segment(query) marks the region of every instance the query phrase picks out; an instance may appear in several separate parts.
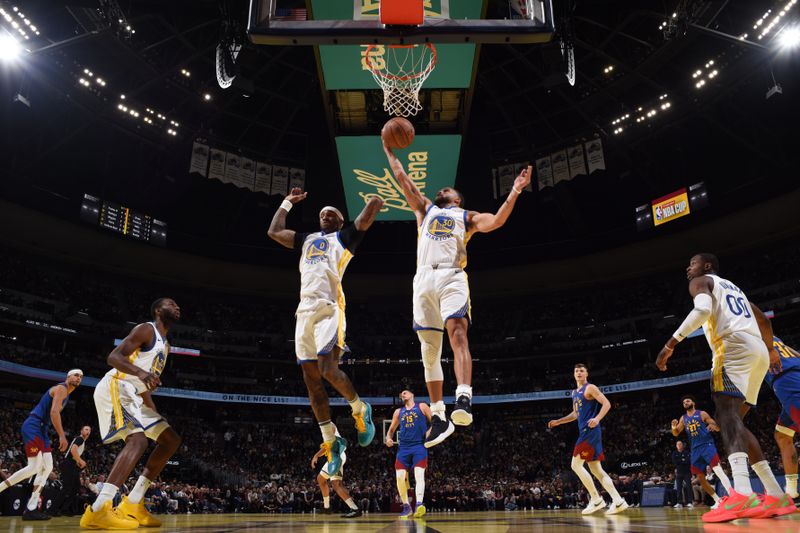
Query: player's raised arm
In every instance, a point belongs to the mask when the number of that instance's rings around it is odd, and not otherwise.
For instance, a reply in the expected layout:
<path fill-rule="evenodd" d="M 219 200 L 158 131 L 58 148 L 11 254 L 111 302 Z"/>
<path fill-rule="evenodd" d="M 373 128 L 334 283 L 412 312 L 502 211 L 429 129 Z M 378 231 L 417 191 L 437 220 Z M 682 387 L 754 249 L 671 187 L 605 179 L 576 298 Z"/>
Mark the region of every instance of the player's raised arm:
<path fill-rule="evenodd" d="M 301 201 L 306 198 L 308 192 L 303 192 L 300 188 L 294 187 L 275 212 L 268 231 L 268 236 L 285 247 L 292 249 L 294 248 L 295 231 L 286 228 L 286 218 L 293 205 Z"/>
<path fill-rule="evenodd" d="M 387 431 L 387 435 L 385 441 L 386 447 L 392 447 L 394 444 L 393 437 L 395 432 L 399 426 L 399 417 L 400 409 L 396 409 L 393 414 L 392 420 L 390 426 Z"/>
<path fill-rule="evenodd" d="M 711 314 L 713 302 L 712 298 L 713 280 L 707 276 L 701 276 L 692 279 L 689 284 L 689 291 L 694 301 L 694 307 L 673 335 L 666 343 L 659 353 L 656 361 L 656 365 L 662 372 L 667 370 L 666 362 L 672 356 L 675 346 L 700 327 L 708 318 Z"/>
<path fill-rule="evenodd" d="M 154 374 L 148 372 L 132 363 L 129 358 L 132 353 L 143 346 L 147 346 L 151 345 L 155 334 L 152 327 L 147 322 L 136 326 L 120 344 L 114 348 L 107 358 L 107 363 L 119 371 L 128 374 L 136 376 L 144 383 L 148 390 L 152 390 L 160 385 L 160 379 Z"/>
<path fill-rule="evenodd" d="M 601 408 L 598 414 L 593 418 L 588 421 L 588 426 L 591 428 L 595 428 L 611 409 L 610 401 L 607 398 L 596 385 L 590 384 L 586 387 L 585 396 L 588 399 L 593 399 L 597 401 L 601 404 Z"/>
<path fill-rule="evenodd" d="M 487 233 L 496 230 L 504 225 L 511 213 L 518 197 L 526 186 L 530 183 L 532 170 L 532 166 L 528 166 L 527 169 L 523 169 L 514 182 L 507 198 L 496 213 L 482 213 L 470 211 L 467 216 L 467 225 L 469 231 Z"/>
<path fill-rule="evenodd" d="M 681 418 L 678 420 L 673 419 L 671 423 L 671 431 L 673 435 L 677 437 L 685 428 L 685 427 L 682 415 Z"/>
<path fill-rule="evenodd" d="M 355 228 L 359 231 L 366 231 L 371 226 L 380 210 L 383 206 L 384 202 L 382 198 L 378 196 L 372 196 L 355 220 L 354 223 Z"/>
<path fill-rule="evenodd" d="M 417 218 L 418 223 L 421 223 L 428 208 L 433 203 L 428 198 L 424 196 L 414 182 L 407 175 L 402 164 L 389 147 L 384 142 L 383 147 L 385 152 L 391 169 L 401 188 L 402 192 Z"/>

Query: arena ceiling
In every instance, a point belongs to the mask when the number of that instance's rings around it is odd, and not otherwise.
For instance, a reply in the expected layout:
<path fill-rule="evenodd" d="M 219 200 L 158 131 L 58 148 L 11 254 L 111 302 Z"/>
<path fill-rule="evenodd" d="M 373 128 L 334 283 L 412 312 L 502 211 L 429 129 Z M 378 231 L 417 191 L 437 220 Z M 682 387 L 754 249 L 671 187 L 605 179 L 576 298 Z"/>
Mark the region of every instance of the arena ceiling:
<path fill-rule="evenodd" d="M 703 216 L 714 217 L 797 187 L 790 177 L 796 173 L 800 85 L 799 50 L 779 47 L 781 30 L 800 23 L 798 4 L 788 1 L 713 1 L 555 0 L 559 31 L 575 45 L 576 83 L 568 84 L 557 41 L 547 45 L 482 45 L 472 94 L 449 129 L 464 135 L 457 183 L 474 209 L 495 209 L 490 170 L 505 163 L 528 160 L 586 139 L 602 138 L 608 170 L 524 197 L 506 230 L 474 244 L 476 261 L 490 263 L 498 250 L 508 250 L 513 262 L 588 251 L 649 237 L 636 233 L 633 208 L 693 182 L 706 181 L 713 206 Z M 376 133 L 386 116 L 370 108 L 364 122 L 350 129 L 337 124 L 335 102 L 321 88 L 314 48 L 245 45 L 239 57 L 239 86 L 220 90 L 215 77 L 215 49 L 226 29 L 243 27 L 247 12 L 246 1 L 177 1 L 25 0 L 29 51 L 2 67 L 2 103 L 4 171 L 0 194 L 7 199 L 76 221 L 81 197 L 85 192 L 126 204 L 169 222 L 171 247 L 247 261 L 263 261 L 276 256 L 277 247 L 265 239 L 265 227 L 279 200 L 188 174 L 192 141 L 199 137 L 226 149 L 306 169 L 309 206 L 293 224 L 312 228 L 319 205 L 344 203 L 332 133 Z M 382 261 L 394 255 L 413 266 L 413 245 L 396 248 L 397 239 L 414 238 L 408 224 L 384 223 L 364 247 Z M 640 122 L 615 120 L 655 105 L 660 113 Z M 124 102 L 140 111 L 152 109 L 153 123 L 119 110 Z M 23 5 L 3 0 L 0 5 L 13 18 Z M 0 19 L 4 31 L 21 37 L 8 20 Z M 764 97 L 778 83 L 784 92 Z M 499 1 L 489 0 L 488 9 L 502 9 Z M 784 13 L 766 34 L 765 30 L 779 13 Z M 421 131 L 435 127 L 422 120 Z"/>

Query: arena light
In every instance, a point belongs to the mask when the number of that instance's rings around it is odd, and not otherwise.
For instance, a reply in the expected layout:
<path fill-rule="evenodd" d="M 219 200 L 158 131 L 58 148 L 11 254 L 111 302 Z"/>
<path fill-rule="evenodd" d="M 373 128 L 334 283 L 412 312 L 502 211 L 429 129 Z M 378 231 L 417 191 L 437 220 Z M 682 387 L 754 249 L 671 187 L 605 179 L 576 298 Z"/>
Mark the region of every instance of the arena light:
<path fill-rule="evenodd" d="M 793 27 L 782 30 L 778 36 L 778 44 L 781 49 L 791 49 L 800 45 L 800 26 L 793 26 Z"/>
<path fill-rule="evenodd" d="M 210 101 L 212 98 L 210 93 L 205 93 L 203 97 L 205 101 Z"/>
<path fill-rule="evenodd" d="M 7 62 L 11 62 L 17 59 L 21 52 L 21 48 L 15 37 L 5 34 L 0 36 L 0 60 Z"/>
<path fill-rule="evenodd" d="M 181 74 L 185 76 L 186 77 L 190 77 L 191 75 L 190 71 L 189 71 L 185 69 L 181 69 Z"/>

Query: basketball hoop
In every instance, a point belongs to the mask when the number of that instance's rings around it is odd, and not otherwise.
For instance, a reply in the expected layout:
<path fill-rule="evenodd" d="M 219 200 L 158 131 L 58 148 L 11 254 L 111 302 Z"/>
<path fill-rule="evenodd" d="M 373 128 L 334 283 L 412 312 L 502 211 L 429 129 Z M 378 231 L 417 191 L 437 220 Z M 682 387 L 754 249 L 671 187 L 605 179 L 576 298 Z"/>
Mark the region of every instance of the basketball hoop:
<path fill-rule="evenodd" d="M 365 63 L 384 93 L 384 110 L 388 113 L 404 117 L 416 115 L 422 108 L 419 98 L 419 92 L 423 84 L 435 67 L 437 59 L 437 53 L 434 45 L 430 43 L 419 45 L 385 45 L 385 56 L 380 65 L 373 61 L 371 56 L 378 45 L 371 45 L 366 49 Z"/>

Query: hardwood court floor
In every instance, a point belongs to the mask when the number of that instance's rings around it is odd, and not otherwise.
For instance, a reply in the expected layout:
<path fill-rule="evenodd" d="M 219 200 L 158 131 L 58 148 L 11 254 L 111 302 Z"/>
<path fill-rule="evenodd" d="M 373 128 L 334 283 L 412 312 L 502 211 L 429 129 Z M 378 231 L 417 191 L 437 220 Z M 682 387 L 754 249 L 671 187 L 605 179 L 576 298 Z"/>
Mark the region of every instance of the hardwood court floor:
<path fill-rule="evenodd" d="M 771 520 L 744 520 L 723 524 L 703 524 L 699 517 L 707 508 L 695 510 L 676 510 L 665 508 L 631 509 L 620 515 L 606 517 L 601 514 L 583 517 L 578 510 L 449 513 L 429 513 L 424 519 L 400 520 L 393 514 L 369 514 L 356 519 L 342 519 L 335 515 L 272 515 L 238 514 L 216 515 L 171 515 L 162 517 L 164 524 L 160 529 L 140 528 L 139 532 L 182 532 L 225 533 L 262 531 L 280 533 L 438 533 L 501 533 L 564 533 L 568 532 L 589 533 L 646 533 L 650 532 L 711 533 L 800 533 L 800 514 Z M 18 517 L 0 517 L 0 533 L 25 533 L 48 532 L 69 533 L 81 531 L 78 517 L 58 517 L 46 522 L 24 522 Z"/>

